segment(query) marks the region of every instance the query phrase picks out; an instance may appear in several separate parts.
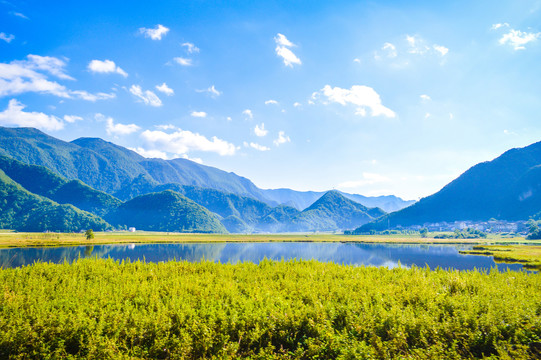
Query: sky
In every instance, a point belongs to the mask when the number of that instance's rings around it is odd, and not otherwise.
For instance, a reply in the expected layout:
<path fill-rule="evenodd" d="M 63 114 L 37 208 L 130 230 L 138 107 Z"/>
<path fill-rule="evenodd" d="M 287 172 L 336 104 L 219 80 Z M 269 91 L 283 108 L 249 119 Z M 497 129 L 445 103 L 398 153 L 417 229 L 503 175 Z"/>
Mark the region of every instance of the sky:
<path fill-rule="evenodd" d="M 249 178 L 260 188 L 285 188 L 320 191 L 335 189 L 367 196 L 394 195 L 415 200 L 433 194 L 476 163 L 492 160 L 510 148 L 526 146 L 541 140 L 541 0 L 504 1 L 253 1 L 94 1 L 88 2 L 0 0 L 0 126 L 32 126 L 67 142 L 82 137 L 98 137 L 133 150 L 147 157 L 173 158 L 182 157 Z"/>

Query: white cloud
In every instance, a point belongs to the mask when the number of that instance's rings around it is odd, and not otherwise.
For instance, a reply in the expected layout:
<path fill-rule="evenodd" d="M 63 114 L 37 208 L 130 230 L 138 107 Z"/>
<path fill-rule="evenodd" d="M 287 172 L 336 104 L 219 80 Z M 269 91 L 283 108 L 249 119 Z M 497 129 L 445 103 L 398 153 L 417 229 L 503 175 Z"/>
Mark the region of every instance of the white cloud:
<path fill-rule="evenodd" d="M 0 40 L 4 40 L 5 42 L 9 43 L 16 38 L 15 37 L 13 34 L 7 34 L 3 32 L 0 32 Z"/>
<path fill-rule="evenodd" d="M 22 127 L 33 127 L 45 130 L 60 130 L 65 126 L 61 119 L 39 112 L 24 112 L 23 110 L 26 106 L 14 99 L 10 99 L 7 109 L 0 113 L 0 124 L 5 125 L 14 125 Z"/>
<path fill-rule="evenodd" d="M 291 67 L 295 64 L 300 65 L 302 64 L 301 60 L 288 48 L 296 46 L 291 42 L 282 34 L 278 33 L 274 39 L 277 45 L 275 49 L 277 55 L 283 59 L 285 65 Z"/>
<path fill-rule="evenodd" d="M 133 151 L 146 158 L 158 158 L 162 159 L 167 160 L 171 159 L 173 157 L 168 156 L 166 152 L 161 151 L 157 150 L 147 150 L 141 147 L 133 148 L 128 147 L 128 149 Z"/>
<path fill-rule="evenodd" d="M 186 43 L 181 44 L 181 46 L 186 48 L 186 52 L 189 54 L 195 53 L 199 53 L 200 49 L 194 45 L 195 44 L 188 42 L 184 42 Z"/>
<path fill-rule="evenodd" d="M 246 147 L 250 147 L 259 151 L 269 151 L 270 149 L 270 148 L 256 143 L 250 142 L 251 143 L 244 142 L 244 146 Z"/>
<path fill-rule="evenodd" d="M 392 58 L 396 57 L 397 56 L 397 52 L 396 47 L 394 44 L 387 42 L 383 45 L 382 49 L 387 55 L 387 57 Z"/>
<path fill-rule="evenodd" d="M 163 36 L 164 36 L 168 33 L 170 29 L 160 24 L 159 24 L 154 28 L 140 28 L 139 31 L 140 33 L 144 34 L 145 37 L 150 38 L 153 40 L 161 40 Z"/>
<path fill-rule="evenodd" d="M 525 45 L 532 42 L 537 41 L 541 36 L 541 32 L 534 33 L 530 32 L 524 32 L 519 30 L 511 29 L 498 40 L 501 45 L 505 45 L 507 44 L 511 46 L 516 50 L 522 50 L 526 49 Z"/>
<path fill-rule="evenodd" d="M 200 90 L 196 90 L 196 92 L 202 93 L 206 92 L 210 94 L 213 97 L 221 96 L 222 92 L 216 89 L 215 86 L 216 85 L 213 85 L 209 87 L 210 88 Z"/>
<path fill-rule="evenodd" d="M 354 57 L 353 62 L 357 63 L 361 63 L 361 60 L 359 58 L 355 58 Z"/>
<path fill-rule="evenodd" d="M 113 118 L 104 116 L 105 115 L 97 113 L 94 118 L 98 121 L 106 121 L 106 131 L 108 135 L 117 136 L 128 135 L 137 131 L 140 130 L 140 127 L 134 124 L 122 124 L 114 122 Z"/>
<path fill-rule="evenodd" d="M 235 154 L 236 147 L 232 144 L 215 136 L 209 139 L 202 135 L 185 130 L 178 129 L 178 130 L 172 133 L 166 133 L 162 131 L 154 131 L 146 130 L 141 135 L 142 139 L 154 150 L 163 151 L 176 154 L 186 154 L 191 151 L 196 151 L 215 152 L 222 156 Z"/>
<path fill-rule="evenodd" d="M 491 28 L 491 30 L 497 30 L 503 27 L 507 27 L 507 28 L 511 26 L 507 23 L 499 23 L 497 24 L 493 24 Z"/>
<path fill-rule="evenodd" d="M 269 131 L 264 128 L 264 123 L 261 123 L 261 126 L 257 125 L 255 126 L 254 131 L 255 135 L 259 137 L 263 137 L 267 135 L 268 132 Z"/>
<path fill-rule="evenodd" d="M 176 130 L 177 128 L 177 127 L 171 124 L 164 124 L 160 125 L 155 125 L 156 128 L 162 130 Z"/>
<path fill-rule="evenodd" d="M 291 141 L 289 137 L 290 136 L 286 136 L 284 131 L 279 131 L 278 138 L 273 141 L 274 145 L 277 146 Z"/>
<path fill-rule="evenodd" d="M 228 121 L 232 121 L 232 119 L 229 115 L 226 119 Z"/>
<path fill-rule="evenodd" d="M 356 188 L 368 185 L 371 185 L 381 183 L 390 182 L 391 180 L 387 177 L 379 174 L 363 172 L 362 175 L 362 179 L 352 181 L 348 181 L 341 183 L 336 187 L 344 189 Z"/>
<path fill-rule="evenodd" d="M 19 12 L 10 12 L 10 14 L 12 14 L 14 16 L 24 19 L 29 20 L 29 18 L 25 15 Z"/>
<path fill-rule="evenodd" d="M 75 91 L 70 91 L 70 95 L 74 95 L 77 99 L 78 98 L 88 101 L 94 102 L 98 100 L 106 100 L 116 98 L 116 94 L 112 93 L 104 93 L 100 92 L 95 94 L 89 93 L 86 91 L 77 90 Z"/>
<path fill-rule="evenodd" d="M 429 95 L 423 94 L 421 95 L 420 96 L 421 100 L 426 101 L 430 101 L 431 99 L 431 97 Z"/>
<path fill-rule="evenodd" d="M 396 116 L 395 112 L 388 108 L 382 105 L 381 99 L 379 95 L 375 90 L 368 86 L 356 85 L 352 86 L 351 89 L 345 89 L 337 87 L 332 88 L 330 85 L 326 85 L 319 93 L 322 93 L 326 97 L 328 101 L 338 103 L 342 105 L 352 104 L 357 106 L 356 114 L 363 116 L 366 116 L 366 108 L 370 108 L 372 116 L 379 116 L 381 115 L 386 117 L 393 118 Z"/>
<path fill-rule="evenodd" d="M 162 102 L 161 101 L 155 93 L 149 90 L 147 90 L 143 92 L 142 88 L 138 85 L 132 85 L 130 89 L 129 90 L 133 95 L 139 98 L 147 105 L 153 106 L 156 107 L 162 106 Z"/>
<path fill-rule="evenodd" d="M 241 113 L 247 116 L 248 118 L 253 119 L 253 114 L 251 110 L 250 109 L 246 109 Z"/>
<path fill-rule="evenodd" d="M 192 111 L 190 115 L 193 117 L 200 118 L 205 118 L 207 115 L 207 113 L 202 111 Z"/>
<path fill-rule="evenodd" d="M 158 84 L 155 88 L 159 91 L 167 95 L 167 96 L 171 96 L 174 95 L 174 90 L 167 86 L 168 85 L 164 82 L 163 84 L 159 85 Z"/>
<path fill-rule="evenodd" d="M 65 119 L 63 120 L 69 123 L 74 123 L 74 122 L 83 120 L 83 118 L 79 116 L 69 115 L 65 115 L 63 118 Z"/>
<path fill-rule="evenodd" d="M 174 61 L 183 66 L 193 66 L 192 59 L 180 57 L 176 57 L 175 56 Z"/>
<path fill-rule="evenodd" d="M 427 119 L 431 117 L 431 114 L 427 112 L 427 114 L 426 112 L 424 118 Z"/>
<path fill-rule="evenodd" d="M 123 77 L 127 77 L 128 75 L 125 71 L 116 65 L 114 61 L 108 60 L 101 61 L 99 60 L 92 60 L 88 65 L 88 69 L 93 72 L 98 73 L 116 73 L 122 75 Z"/>
<path fill-rule="evenodd" d="M 440 45 L 434 44 L 433 47 L 433 49 L 437 51 L 437 52 L 441 54 L 441 56 L 444 56 L 448 53 L 449 49 L 445 47 Z"/>
<path fill-rule="evenodd" d="M 100 93 L 94 94 L 89 93 L 83 90 L 70 90 L 57 82 L 48 79 L 48 74 L 64 80 L 75 80 L 70 76 L 65 73 L 66 61 L 52 57 L 33 55 L 31 54 L 27 56 L 27 60 L 15 61 L 8 63 L 0 63 L 0 97 L 30 92 L 49 94 L 63 98 L 77 98 L 89 101 L 103 100 L 115 98 L 115 94 Z"/>
<path fill-rule="evenodd" d="M 266 101 L 265 100 L 265 105 L 278 105 L 278 101 L 271 99 Z"/>
<path fill-rule="evenodd" d="M 302 104 L 298 102 L 296 102 L 292 105 L 295 107 L 299 107 L 303 105 Z"/>

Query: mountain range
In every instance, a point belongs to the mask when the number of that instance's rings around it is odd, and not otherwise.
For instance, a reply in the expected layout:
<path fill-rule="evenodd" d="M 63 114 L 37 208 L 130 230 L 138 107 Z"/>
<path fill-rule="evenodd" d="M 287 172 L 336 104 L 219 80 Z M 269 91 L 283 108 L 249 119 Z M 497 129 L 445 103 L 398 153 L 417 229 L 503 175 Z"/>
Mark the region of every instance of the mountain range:
<path fill-rule="evenodd" d="M 531 217 L 538 218 L 541 211 L 541 141 L 523 148 L 517 148 L 507 151 L 492 161 L 480 163 L 472 167 L 436 193 L 423 199 L 411 206 L 396 212 L 388 214 L 355 230 L 358 234 L 372 230 L 382 230 L 402 226 L 421 225 L 425 223 L 464 221 L 485 221 L 491 218 L 505 220 L 527 220 Z"/>
<path fill-rule="evenodd" d="M 196 163 L 186 159 L 177 159 L 167 160 L 146 158 L 133 151 L 98 138 L 80 138 L 70 142 L 59 140 L 33 128 L 14 128 L 0 127 L 0 155 L 5 155 L 28 164 L 41 165 L 70 180 L 77 179 L 94 188 L 126 200 L 133 196 L 125 190 L 139 186 L 143 188 L 149 184 L 166 184 L 171 183 L 215 190 L 251 198 L 261 201 L 272 207 L 282 204 L 302 210 L 309 206 L 326 192 L 304 192 L 287 189 L 266 190 L 258 188 L 248 179 L 226 171 Z M 406 201 L 394 196 L 366 197 L 361 195 L 342 193 L 346 197 L 367 207 L 378 207 L 386 211 L 395 211 L 411 205 L 414 201 Z"/>

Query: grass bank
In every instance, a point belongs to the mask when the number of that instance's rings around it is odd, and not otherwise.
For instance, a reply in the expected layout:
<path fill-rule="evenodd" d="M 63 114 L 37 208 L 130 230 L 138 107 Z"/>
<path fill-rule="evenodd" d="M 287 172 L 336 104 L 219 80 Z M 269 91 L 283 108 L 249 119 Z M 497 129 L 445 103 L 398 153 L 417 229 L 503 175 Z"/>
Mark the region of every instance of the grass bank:
<path fill-rule="evenodd" d="M 465 251 L 459 251 L 465 254 L 480 255 L 493 256 L 496 262 L 515 263 L 521 263 L 526 268 L 541 270 L 541 246 L 510 245 L 505 246 L 497 245 L 478 245 L 473 247 L 473 250 Z"/>
<path fill-rule="evenodd" d="M 0 358 L 142 358 L 189 359 L 202 358 L 305 359 L 486 358 L 528 359 L 537 357 L 541 338 L 541 275 L 518 272 L 466 272 L 420 269 L 357 267 L 310 261 L 244 263 L 233 265 L 202 262 L 133 263 L 83 259 L 69 265 L 40 263 L 21 268 L 0 270 Z"/>

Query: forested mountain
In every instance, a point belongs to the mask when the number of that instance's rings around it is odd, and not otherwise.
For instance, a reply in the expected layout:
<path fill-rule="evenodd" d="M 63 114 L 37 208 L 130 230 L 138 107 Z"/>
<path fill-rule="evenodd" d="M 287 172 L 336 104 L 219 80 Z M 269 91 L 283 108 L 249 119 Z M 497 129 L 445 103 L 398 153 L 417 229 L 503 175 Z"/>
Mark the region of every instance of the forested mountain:
<path fill-rule="evenodd" d="M 163 184 L 173 183 L 212 189 L 256 199 L 270 206 L 285 204 L 303 210 L 325 193 L 300 192 L 288 189 L 268 190 L 259 189 L 250 180 L 232 173 L 206 166 L 184 159 L 163 160 L 145 158 L 130 150 L 103 140 L 94 138 L 82 138 L 69 142 L 59 140 L 33 128 L 12 128 L 0 127 L 0 155 L 7 155 L 24 163 L 41 165 L 71 180 L 78 179 L 95 189 L 103 191 L 126 200 L 149 191 L 130 194 L 136 184 L 143 187 L 148 183 Z M 410 204 L 395 196 L 370 198 L 351 194 L 345 195 L 369 207 L 378 206 L 384 209 L 394 210 Z"/>
<path fill-rule="evenodd" d="M 309 207 L 291 219 L 291 223 L 288 227 L 290 231 L 330 231 L 338 229 L 344 229 L 353 228 L 371 221 L 385 214 L 384 211 L 378 208 L 369 208 L 348 199 L 338 191 L 329 191 Z"/>
<path fill-rule="evenodd" d="M 435 194 L 422 199 L 417 203 L 400 211 L 389 214 L 372 223 L 368 224 L 357 230 L 361 232 L 373 229 L 379 230 L 399 226 L 420 225 L 429 222 L 472 220 L 487 220 L 491 218 L 506 220 L 525 220 L 541 211 L 541 142 L 522 148 L 511 149 L 492 161 L 485 162 L 475 165 Z"/>
<path fill-rule="evenodd" d="M 98 231 L 102 231 L 112 227 L 99 217 L 90 213 L 78 209 L 71 205 L 61 205 L 46 198 L 32 193 L 25 189 L 10 178 L 0 169 L 0 229 L 12 229 L 20 231 L 25 231 L 40 232 L 44 231 L 75 232 L 85 229 L 91 228 Z"/>
<path fill-rule="evenodd" d="M 126 224 L 142 230 L 153 231 L 184 232 L 217 233 L 225 233 L 227 232 L 216 216 L 201 206 L 180 194 L 170 190 L 144 195 L 137 197 L 124 203 L 107 216 L 108 221 L 114 225 L 119 225 Z"/>

